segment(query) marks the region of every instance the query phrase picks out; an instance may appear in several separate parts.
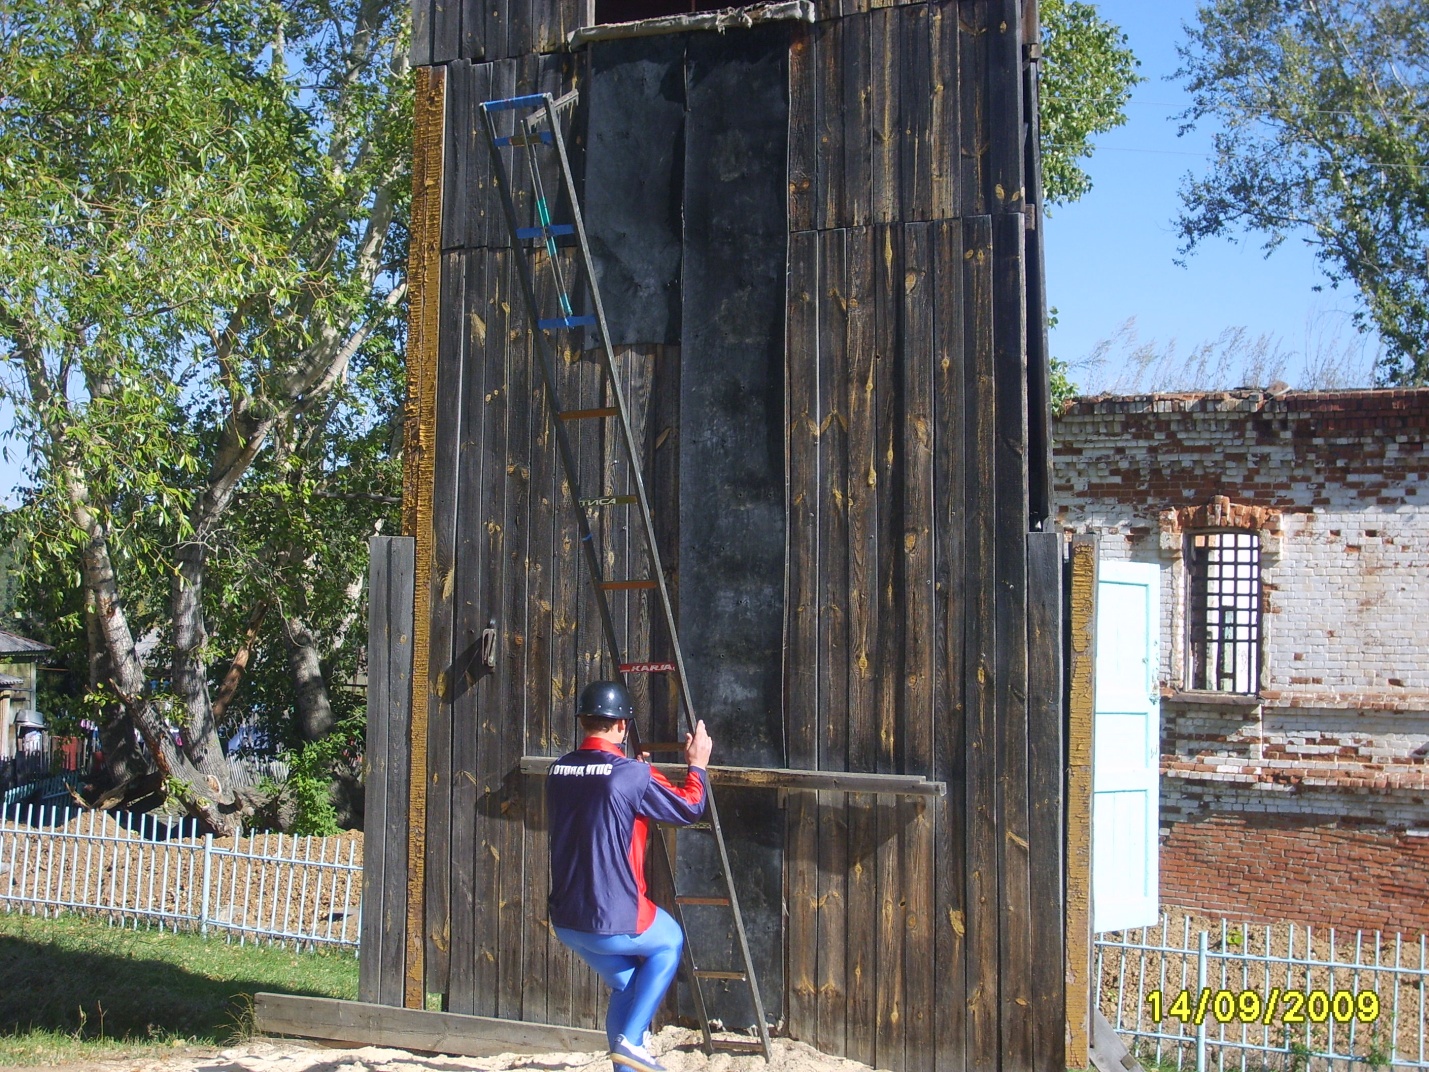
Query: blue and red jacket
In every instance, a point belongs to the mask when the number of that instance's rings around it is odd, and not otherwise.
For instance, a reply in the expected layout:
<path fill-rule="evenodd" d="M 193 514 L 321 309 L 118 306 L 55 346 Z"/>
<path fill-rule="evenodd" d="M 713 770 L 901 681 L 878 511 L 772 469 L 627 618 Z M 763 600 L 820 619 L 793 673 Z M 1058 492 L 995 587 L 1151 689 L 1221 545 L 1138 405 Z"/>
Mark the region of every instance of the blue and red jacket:
<path fill-rule="evenodd" d="M 698 820 L 705 808 L 705 771 L 691 766 L 683 786 L 677 788 L 649 764 L 625 757 L 616 746 L 599 738 L 587 737 L 578 749 L 558 759 L 545 779 L 550 851 L 549 919 L 554 926 L 595 934 L 643 933 L 655 919 L 656 906 L 647 898 L 644 865 L 650 820 L 685 826 Z"/>

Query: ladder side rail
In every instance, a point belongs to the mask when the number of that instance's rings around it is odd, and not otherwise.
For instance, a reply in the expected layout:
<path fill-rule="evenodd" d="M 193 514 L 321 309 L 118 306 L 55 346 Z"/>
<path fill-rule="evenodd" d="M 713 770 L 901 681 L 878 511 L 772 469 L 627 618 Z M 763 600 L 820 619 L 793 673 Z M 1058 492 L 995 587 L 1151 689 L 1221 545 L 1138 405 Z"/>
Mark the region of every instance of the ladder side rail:
<path fill-rule="evenodd" d="M 561 410 L 550 343 L 539 323 L 540 313 L 533 286 L 531 265 L 525 249 L 517 235 L 518 223 L 515 205 L 510 192 L 510 178 L 496 140 L 497 136 L 490 111 L 482 106 L 483 121 L 514 253 L 519 258 L 521 284 L 535 341 L 539 368 L 552 412 L 555 435 L 566 478 L 567 487 L 572 499 L 578 502 L 580 493 L 577 477 L 578 470 L 569 438 L 558 416 Z M 620 660 L 620 648 L 607 600 L 599 582 L 603 577 L 594 534 L 585 511 L 577 505 L 576 512 L 579 538 L 593 582 L 599 615 L 612 661 L 618 667 Z"/>
<path fill-rule="evenodd" d="M 548 99 L 546 109 L 564 182 L 570 195 L 572 214 L 582 265 L 588 284 L 601 345 L 601 360 L 619 412 L 619 421 L 629 468 L 646 537 L 646 551 L 670 639 L 688 729 L 693 733 L 696 713 L 665 575 L 654 535 L 654 525 L 627 410 L 614 366 L 613 345 L 595 276 L 593 263 L 564 140 L 557 122 L 554 108 Z"/>
<path fill-rule="evenodd" d="M 670 638 L 689 729 L 694 731 L 695 711 L 668 590 L 654 535 L 654 527 L 626 408 L 614 367 L 613 348 L 595 274 L 578 199 L 574 195 L 574 182 L 563 138 L 551 102 L 547 99 L 546 110 L 565 185 L 571 196 L 572 217 L 601 341 L 601 359 L 616 403 L 631 477 L 635 487 L 645 533 L 647 553 L 657 586 Z M 734 888 L 729 860 L 712 788 L 706 785 L 707 812 L 719 854 L 739 946 L 747 975 L 758 1028 L 766 1054 L 770 1051 L 766 1019 L 755 976 L 742 914 Z M 695 988 L 700 985 L 691 972 Z"/>

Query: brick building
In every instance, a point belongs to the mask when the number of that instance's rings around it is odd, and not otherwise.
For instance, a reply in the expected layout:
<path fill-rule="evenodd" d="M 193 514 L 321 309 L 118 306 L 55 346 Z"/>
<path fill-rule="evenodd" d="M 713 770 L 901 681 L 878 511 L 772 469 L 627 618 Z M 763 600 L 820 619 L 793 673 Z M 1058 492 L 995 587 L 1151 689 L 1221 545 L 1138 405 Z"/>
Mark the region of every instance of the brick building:
<path fill-rule="evenodd" d="M 1076 402 L 1055 422 L 1055 501 L 1064 528 L 1102 535 L 1102 558 L 1155 563 L 1161 567 L 1161 901 L 1213 913 L 1409 932 L 1429 932 L 1429 504 L 1429 461 L 1424 451 L 1429 391 L 1239 392 L 1104 397 Z"/>

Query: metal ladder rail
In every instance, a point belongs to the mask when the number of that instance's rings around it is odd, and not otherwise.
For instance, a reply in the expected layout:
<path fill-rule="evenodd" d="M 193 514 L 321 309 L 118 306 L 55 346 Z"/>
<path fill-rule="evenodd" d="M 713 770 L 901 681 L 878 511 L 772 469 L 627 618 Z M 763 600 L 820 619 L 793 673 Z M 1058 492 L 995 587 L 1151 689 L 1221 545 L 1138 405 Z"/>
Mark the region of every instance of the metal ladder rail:
<path fill-rule="evenodd" d="M 557 443 L 568 485 L 576 507 L 578 530 L 593 582 L 602 628 L 613 660 L 621 667 L 619 645 L 602 583 L 603 571 L 578 480 L 574 453 L 562 422 L 551 347 L 545 332 L 550 329 L 596 326 L 600 339 L 600 365 L 618 417 L 625 460 L 640 511 L 647 560 L 664 615 L 687 724 L 693 731 L 695 711 L 666 582 L 654 536 L 654 527 L 627 410 L 614 366 L 613 348 L 595 276 L 570 166 L 557 116 L 558 109 L 574 103 L 575 91 L 556 101 L 547 93 L 481 103 L 483 122 L 505 217 L 519 265 L 522 289 L 535 338 L 539 368 L 553 414 Z M 593 315 L 575 316 L 557 261 L 555 239 L 565 225 L 552 225 L 534 158 L 535 150 L 544 144 L 556 149 L 564 189 L 569 198 L 582 269 L 594 308 Z M 708 821 L 715 840 L 739 948 L 755 1014 L 761 1052 L 768 1059 L 771 1052 L 768 1030 L 712 787 L 706 786 Z M 510 187 L 511 181 L 500 151 L 503 144 L 527 148 L 540 226 L 521 229 Z M 560 296 L 562 317 L 543 320 L 536 297 L 531 263 L 521 238 L 543 236 Z M 740 1048 L 712 1037 L 699 978 L 708 974 L 697 967 L 687 940 L 682 954 L 707 1052 L 715 1047 Z M 519 120 L 523 135 L 504 138 L 497 134 L 491 112 L 530 107 L 537 110 Z M 656 837 L 655 860 L 675 888 L 673 871 L 662 837 Z M 532 124 L 544 117 L 548 130 L 539 132 Z M 684 931 L 684 919 L 677 900 L 675 913 Z M 714 973 L 723 978 L 736 973 Z"/>

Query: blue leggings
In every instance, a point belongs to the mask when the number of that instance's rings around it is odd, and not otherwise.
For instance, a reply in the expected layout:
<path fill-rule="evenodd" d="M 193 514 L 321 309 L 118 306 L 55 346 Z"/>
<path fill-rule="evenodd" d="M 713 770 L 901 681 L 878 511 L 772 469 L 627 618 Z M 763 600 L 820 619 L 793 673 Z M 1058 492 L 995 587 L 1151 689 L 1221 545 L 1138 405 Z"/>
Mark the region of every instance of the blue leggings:
<path fill-rule="evenodd" d="M 684 936 L 675 920 L 662 909 L 657 908 L 655 920 L 642 934 L 603 935 L 554 927 L 557 937 L 593 968 L 612 991 L 606 1022 L 607 1035 L 612 1049 L 619 1035 L 635 1045 L 640 1045 L 658 1007 L 678 969 Z"/>

